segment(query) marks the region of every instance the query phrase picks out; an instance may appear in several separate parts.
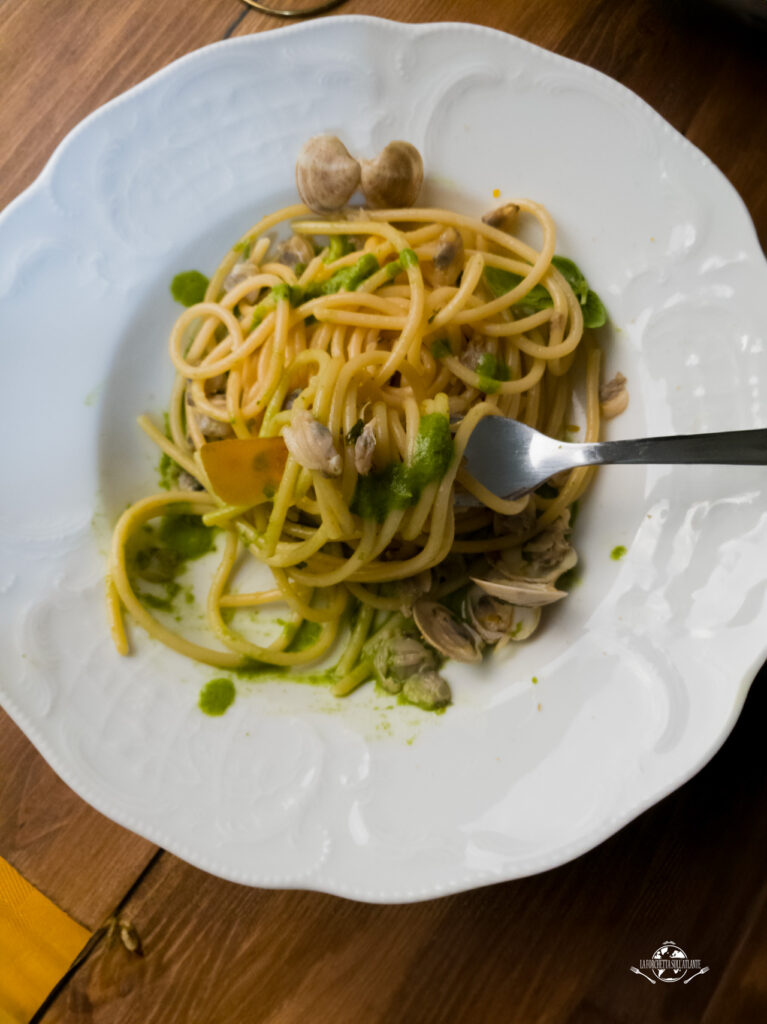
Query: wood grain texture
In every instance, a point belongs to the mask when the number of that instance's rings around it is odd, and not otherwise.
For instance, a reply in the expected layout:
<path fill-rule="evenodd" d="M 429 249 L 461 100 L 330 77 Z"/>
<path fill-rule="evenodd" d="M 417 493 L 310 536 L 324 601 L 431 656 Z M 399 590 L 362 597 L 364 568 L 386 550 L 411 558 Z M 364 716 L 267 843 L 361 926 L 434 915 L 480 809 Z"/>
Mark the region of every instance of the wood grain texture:
<path fill-rule="evenodd" d="M 767 778 L 762 751 L 767 688 L 755 686 L 735 731 L 715 759 L 690 783 L 590 854 L 544 875 L 418 905 L 369 906 L 318 894 L 247 889 L 211 877 L 166 854 L 121 912 L 141 935 L 144 957 L 131 956 L 117 941 L 99 948 L 44 1017 L 46 1024 L 180 1024 L 191 1021 L 254 1024 L 387 1024 L 392 1021 L 438 1024 L 487 1021 L 508 1024 L 640 1024 L 698 1024 L 710 1006 L 707 1023 L 764 1021 L 766 1012 L 767 942 L 764 929 L 764 852 L 767 847 Z M 686 985 L 652 985 L 628 971 L 669 939 L 709 965 L 711 971 Z"/>
<path fill-rule="evenodd" d="M 542 876 L 410 907 L 371 907 L 317 894 L 251 890 L 219 881 L 164 853 L 143 876 L 119 913 L 140 933 L 145 955 L 130 953 L 114 931 L 100 941 L 39 1019 L 49 1022 L 116 1024 L 351 1022 L 578 1024 L 698 1023 L 748 1024 L 767 1020 L 767 897 L 765 874 L 767 776 L 761 751 L 767 700 L 767 673 L 762 673 L 726 746 L 694 780 L 592 853 Z M 767 119 L 759 111 L 765 92 L 764 39 L 693 0 L 542 0 L 479 4 L 466 0 L 351 0 L 337 13 L 359 13 L 410 21 L 473 21 L 508 31 L 605 72 L 633 89 L 697 145 L 729 176 L 749 207 L 762 240 L 767 239 Z M 88 112 L 182 54 L 219 38 L 276 28 L 280 23 L 229 0 L 99 3 L 94 0 L 0 0 L 3 26 L 0 36 L 0 206 L 31 182 L 61 137 Z M 108 822 L 67 790 L 8 719 L 0 716 L 0 853 L 77 918 L 93 928 L 118 905 L 156 848 Z M 651 985 L 628 970 L 672 938 L 711 969 L 688 985 Z"/>
<path fill-rule="evenodd" d="M 111 911 L 152 856 L 157 847 L 106 819 L 74 794 L 57 776 L 8 716 L 0 712 L 0 854 L 33 884 L 77 920 L 94 930 Z"/>
<path fill-rule="evenodd" d="M 190 50 L 222 38 L 243 15 L 243 7 L 232 0 L 207 0 L 203 3 L 164 2 L 158 3 L 133 1 L 105 4 L 99 0 L 28 0 L 6 2 L 1 10 L 0 47 L 0 140 L 0 208 L 34 180 L 58 143 L 87 114 Z"/>

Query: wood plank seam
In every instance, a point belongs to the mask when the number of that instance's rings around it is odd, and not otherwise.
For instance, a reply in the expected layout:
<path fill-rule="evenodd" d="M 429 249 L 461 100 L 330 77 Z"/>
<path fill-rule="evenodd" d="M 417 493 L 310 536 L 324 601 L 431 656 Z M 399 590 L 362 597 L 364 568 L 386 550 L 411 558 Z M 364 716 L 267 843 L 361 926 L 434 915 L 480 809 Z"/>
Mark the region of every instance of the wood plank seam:
<path fill-rule="evenodd" d="M 30 1020 L 29 1024 L 42 1024 L 47 1011 L 52 1007 L 69 983 L 88 960 L 114 926 L 121 912 L 135 894 L 166 852 L 159 847 L 123 895 L 118 903 L 99 928 L 95 931 L 86 945 L 51 991 Z"/>

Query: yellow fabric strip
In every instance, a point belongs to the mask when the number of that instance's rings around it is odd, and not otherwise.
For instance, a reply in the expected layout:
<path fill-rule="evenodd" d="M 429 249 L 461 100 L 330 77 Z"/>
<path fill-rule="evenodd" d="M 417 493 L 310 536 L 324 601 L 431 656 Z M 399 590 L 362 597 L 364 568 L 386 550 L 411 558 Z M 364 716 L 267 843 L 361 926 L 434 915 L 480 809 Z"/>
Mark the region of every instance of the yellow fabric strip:
<path fill-rule="evenodd" d="M 39 1007 L 89 939 L 91 933 L 71 918 L 27 881 L 4 859 L 0 858 L 0 1024 L 25 1024 Z"/>

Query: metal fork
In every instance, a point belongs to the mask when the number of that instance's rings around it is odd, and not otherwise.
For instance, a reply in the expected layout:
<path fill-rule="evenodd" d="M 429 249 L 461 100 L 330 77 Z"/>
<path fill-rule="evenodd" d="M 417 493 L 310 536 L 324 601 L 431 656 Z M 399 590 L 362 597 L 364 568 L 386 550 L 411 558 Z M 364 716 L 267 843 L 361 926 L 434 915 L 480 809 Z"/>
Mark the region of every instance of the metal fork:
<path fill-rule="evenodd" d="M 573 443 L 557 441 L 517 421 L 499 416 L 483 418 L 472 433 L 465 451 L 468 473 L 500 498 L 515 498 L 533 490 L 557 473 L 578 467 L 620 463 L 635 464 L 694 464 L 767 465 L 767 429 L 750 430 L 590 443 Z M 480 504 L 471 495 L 459 494 L 456 504 Z"/>

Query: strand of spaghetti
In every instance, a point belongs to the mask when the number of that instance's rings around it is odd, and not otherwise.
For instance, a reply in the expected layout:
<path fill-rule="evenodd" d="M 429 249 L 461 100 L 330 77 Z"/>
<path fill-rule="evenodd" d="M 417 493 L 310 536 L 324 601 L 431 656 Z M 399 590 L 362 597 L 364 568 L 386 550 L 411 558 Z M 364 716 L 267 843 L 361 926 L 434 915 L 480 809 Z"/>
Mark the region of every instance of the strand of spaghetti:
<path fill-rule="evenodd" d="M 318 470 L 313 472 L 315 494 L 317 495 L 321 515 L 324 521 L 327 516 L 331 517 L 336 527 L 336 536 L 329 537 L 332 540 L 342 540 L 353 535 L 356 530 L 355 522 L 351 512 L 341 499 L 330 480 L 326 479 Z"/>
<path fill-rule="evenodd" d="M 223 620 L 220 601 L 225 586 L 237 555 L 238 540 L 235 534 L 228 532 L 226 540 L 224 555 L 211 583 L 206 608 L 209 622 L 213 631 L 225 645 L 247 659 L 253 659 L 276 665 L 299 665 L 308 663 L 322 656 L 333 645 L 338 629 L 338 616 L 321 624 L 320 635 L 314 643 L 299 651 L 278 650 L 256 644 L 235 633 Z"/>
<path fill-rule="evenodd" d="M 434 222 L 470 231 L 505 249 L 509 250 L 529 263 L 534 263 L 538 254 L 534 248 L 525 244 L 518 238 L 473 217 L 438 208 L 392 208 L 366 211 L 370 221 L 384 221 L 412 223 L 427 222 Z M 552 219 L 545 208 L 531 200 L 523 199 L 513 199 L 514 203 L 519 206 L 521 211 L 530 213 L 548 227 L 550 233 L 555 231 Z"/>
<path fill-rule="evenodd" d="M 284 355 L 287 343 L 290 308 L 288 299 L 282 299 L 277 302 L 274 325 L 274 343 L 269 371 L 259 397 L 253 402 L 248 404 L 244 410 L 244 415 L 248 418 L 255 417 L 264 410 L 272 394 L 277 387 L 284 367 Z"/>
<path fill-rule="evenodd" d="M 342 679 L 335 683 L 332 689 L 333 695 L 337 697 L 343 697 L 347 696 L 372 676 L 373 672 L 371 663 L 367 662 L 363 662 L 354 669 Z"/>
<path fill-rule="evenodd" d="M 275 312 L 271 310 L 234 351 L 230 336 L 223 339 L 212 352 L 207 355 L 201 364 L 192 364 L 182 357 L 176 349 L 172 359 L 178 370 L 187 377 L 191 379 L 217 376 L 228 371 L 239 362 L 243 362 L 248 356 L 262 346 L 274 334 Z M 172 335 L 171 343 L 178 346 Z M 231 316 L 228 311 L 222 310 L 227 316 Z M 238 322 L 238 332 L 243 333 Z"/>
<path fill-rule="evenodd" d="M 186 382 L 182 375 L 176 373 L 170 397 L 168 416 L 168 425 L 171 438 L 179 451 L 187 452 L 191 449 L 185 434 L 183 412 L 185 397 Z"/>
<path fill-rule="evenodd" d="M 389 317 L 398 317 L 409 305 L 409 298 L 388 298 L 383 296 L 362 291 L 361 287 L 354 291 L 343 291 L 318 297 L 310 300 L 299 307 L 299 313 L 306 311 L 307 315 L 312 314 L 319 319 L 326 311 L 345 306 L 360 306 L 377 310 Z"/>
<path fill-rule="evenodd" d="M 294 378 L 296 371 L 314 364 L 318 373 L 328 368 L 330 358 L 326 352 L 316 349 L 306 349 L 299 353 L 287 368 L 280 383 L 273 393 L 264 415 L 259 433 L 261 437 L 276 436 L 280 431 L 281 423 L 278 418 L 282 415 L 282 410 L 288 390 Z M 305 403 L 317 392 L 310 390 L 310 384 L 302 390 Z"/>
<path fill-rule="evenodd" d="M 108 617 L 110 626 L 110 631 L 114 645 L 118 653 L 122 656 L 128 655 L 130 650 L 126 633 L 119 594 L 110 574 L 106 576 L 106 596 Z"/>
<path fill-rule="evenodd" d="M 526 507 L 528 500 L 526 495 L 518 499 L 506 499 L 500 498 L 478 481 L 465 469 L 459 469 L 456 476 L 457 481 L 471 494 L 485 506 L 503 515 L 516 515 Z"/>
<path fill-rule="evenodd" d="M 497 381 L 497 390 L 493 393 L 502 395 L 517 394 L 528 390 L 539 382 L 546 369 L 546 361 L 542 359 L 536 359 L 531 368 L 525 376 L 517 380 L 511 381 Z M 479 374 L 465 366 L 459 359 L 453 356 L 445 356 L 444 361 L 453 374 L 471 387 L 481 390 L 483 382 Z"/>
<path fill-rule="evenodd" d="M 227 651 L 223 652 L 188 641 L 169 630 L 149 613 L 136 596 L 128 577 L 125 552 L 130 536 L 145 523 L 163 513 L 178 503 L 183 503 L 197 514 L 211 507 L 208 495 L 185 492 L 170 492 L 164 495 L 151 497 L 137 502 L 123 513 L 115 526 L 110 553 L 109 576 L 118 593 L 122 604 L 147 633 L 167 646 L 190 658 L 219 668 L 236 669 L 243 665 L 242 657 Z"/>
<path fill-rule="evenodd" d="M 263 561 L 272 568 L 290 568 L 295 565 L 307 561 L 321 549 L 328 541 L 333 539 L 330 528 L 327 522 L 323 521 L 322 525 L 311 531 L 309 536 L 301 542 L 297 543 L 282 542 L 278 543 L 274 553 L 268 556 L 261 555 Z"/>
<path fill-rule="evenodd" d="M 364 605 L 359 610 L 356 621 L 348 641 L 346 649 L 337 664 L 336 671 L 340 676 L 346 675 L 356 663 L 369 632 L 374 616 L 374 609 L 368 605 Z"/>
<path fill-rule="evenodd" d="M 206 301 L 215 301 L 220 293 L 224 280 L 232 268 L 239 260 L 241 251 L 246 245 L 251 246 L 256 238 L 283 221 L 306 215 L 310 212 L 304 204 L 294 204 L 277 211 L 263 218 L 247 231 L 235 244 L 216 270 L 209 283 L 205 297 Z M 259 256 L 259 263 L 271 241 L 267 240 L 267 246 Z M 257 252 L 259 243 L 257 242 L 255 251 Z"/>
<path fill-rule="evenodd" d="M 274 589 L 265 591 L 245 593 L 247 592 L 222 594 L 219 603 L 221 607 L 252 607 L 281 602 L 284 598 L 281 589 Z"/>
<path fill-rule="evenodd" d="M 329 621 L 333 613 L 332 605 L 329 609 L 315 609 L 311 605 L 314 593 L 313 589 L 293 585 L 284 569 L 272 568 L 273 577 L 282 594 L 285 601 L 291 608 L 295 612 L 308 621 L 321 623 L 325 621 Z"/>
<path fill-rule="evenodd" d="M 289 454 L 281 481 L 274 499 L 267 529 L 263 539 L 261 557 L 265 559 L 273 555 L 288 511 L 292 503 L 297 479 L 301 468 L 292 456 Z"/>
<path fill-rule="evenodd" d="M 425 522 L 431 511 L 438 486 L 438 481 L 433 481 L 424 488 L 416 505 L 408 513 L 403 522 L 400 532 L 403 540 L 413 540 L 421 535 Z"/>
<path fill-rule="evenodd" d="M 324 323 L 348 325 L 354 327 L 374 328 L 379 330 L 404 331 L 408 324 L 408 318 L 401 316 L 389 316 L 374 314 L 368 314 L 320 307 L 314 314 L 318 320 Z"/>
<path fill-rule="evenodd" d="M 363 520 L 362 534 L 358 544 L 352 555 L 346 559 L 333 559 L 336 564 L 340 563 L 337 568 L 321 574 L 313 573 L 307 570 L 301 570 L 294 566 L 291 570 L 291 575 L 295 580 L 308 586 L 328 587 L 345 581 L 350 577 L 357 576 L 361 566 L 370 562 L 375 545 L 377 531 L 375 522 L 370 520 Z"/>
<path fill-rule="evenodd" d="M 407 357 L 413 335 L 418 331 L 423 318 L 424 298 L 424 283 L 419 267 L 409 260 L 406 271 L 411 291 L 411 302 L 406 320 L 387 360 L 377 377 L 377 382 L 382 383 L 390 379 Z M 294 223 L 293 230 L 301 233 L 370 234 L 380 234 L 390 242 L 398 254 L 409 247 L 407 238 L 390 224 L 377 223 L 372 220 L 337 224 L 307 221 Z"/>
<path fill-rule="evenodd" d="M 586 422 L 583 441 L 590 442 L 599 440 L 600 416 L 598 392 L 601 357 L 600 350 L 589 341 L 586 356 Z M 594 467 L 580 467 L 570 472 L 564 487 L 560 490 L 559 494 L 538 519 L 538 525 L 542 527 L 558 518 L 572 502 L 576 500 L 583 493 L 594 474 Z"/>
<path fill-rule="evenodd" d="M 141 428 L 161 450 L 192 476 L 199 480 L 209 489 L 209 483 L 202 467 L 196 462 L 192 456 L 184 452 L 157 429 L 147 415 L 142 415 L 137 418 L 138 424 Z"/>
<path fill-rule="evenodd" d="M 333 392 L 327 423 L 329 429 L 335 438 L 341 433 L 342 419 L 345 397 L 353 378 L 362 378 L 362 371 L 379 363 L 385 362 L 387 358 L 387 353 L 382 351 L 364 352 L 350 359 L 340 371 L 338 375 L 336 386 Z"/>
<path fill-rule="evenodd" d="M 450 551 L 456 554 L 479 554 L 485 552 L 493 552 L 518 547 L 522 542 L 518 536 L 510 535 L 472 540 L 455 540 Z"/>
<path fill-rule="evenodd" d="M 362 603 L 369 606 L 374 610 L 387 611 L 400 611 L 404 602 L 402 597 L 386 597 L 376 594 L 371 593 L 369 589 L 363 585 L 347 581 L 346 585 L 350 592 L 355 597 Z"/>
<path fill-rule="evenodd" d="M 241 505 L 225 505 L 213 512 L 207 513 L 202 517 L 203 523 L 209 527 L 228 527 L 232 525 L 232 520 L 240 518 L 245 513 L 253 506 Z"/>
<path fill-rule="evenodd" d="M 458 323 L 458 315 L 465 306 L 480 280 L 484 267 L 484 261 L 481 253 L 474 253 L 469 259 L 463 272 L 460 286 L 447 304 L 441 309 L 432 322 L 431 326 L 432 330 L 440 329 L 446 322 L 452 320 Z"/>
<path fill-rule="evenodd" d="M 202 302 L 189 307 L 178 319 L 171 333 L 169 347 L 171 359 L 177 370 L 185 376 L 192 378 L 209 376 L 213 373 L 223 372 L 223 369 L 195 365 L 188 362 L 181 352 L 184 332 L 187 326 L 200 317 L 207 314 L 211 321 L 219 320 L 227 330 L 230 338 L 236 338 L 242 341 L 242 333 L 240 324 L 236 317 L 227 309 L 215 303 L 209 302 Z M 229 369 L 229 363 L 224 369 Z"/>

